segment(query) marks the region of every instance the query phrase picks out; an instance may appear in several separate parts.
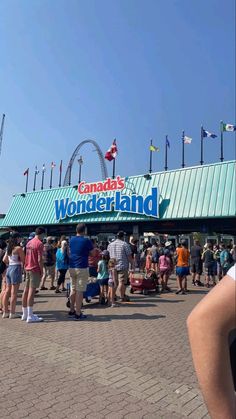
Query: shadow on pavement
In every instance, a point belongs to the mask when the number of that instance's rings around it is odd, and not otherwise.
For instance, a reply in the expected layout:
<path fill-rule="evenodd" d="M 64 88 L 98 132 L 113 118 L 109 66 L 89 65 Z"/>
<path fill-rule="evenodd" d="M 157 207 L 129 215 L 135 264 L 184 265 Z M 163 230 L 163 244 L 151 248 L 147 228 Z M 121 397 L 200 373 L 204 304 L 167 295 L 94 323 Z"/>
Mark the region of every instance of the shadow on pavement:
<path fill-rule="evenodd" d="M 183 302 L 186 300 L 180 299 L 171 300 L 163 298 L 156 299 L 152 298 L 153 299 L 149 298 L 141 299 L 141 298 L 136 300 L 132 298 L 131 302 L 139 303 L 137 302 L 143 303 L 141 302 L 148 301 L 146 302 L 150 303 L 154 302 L 158 304 L 163 302 L 168 303 L 174 303 Z M 143 304 L 139 304 L 143 307 L 145 305 Z M 132 306 L 135 306 L 133 303 Z M 140 306 L 138 305 L 136 305 L 136 306 Z"/>
<path fill-rule="evenodd" d="M 117 314 L 107 313 L 107 315 L 103 314 L 104 315 L 93 315 L 89 314 L 87 318 L 81 321 L 84 322 L 108 322 L 114 320 L 153 320 L 167 317 L 164 315 L 148 315 L 140 313 L 136 313 L 128 315 L 129 314 Z M 45 323 L 56 322 L 64 321 L 65 322 L 69 322 L 74 321 L 73 316 L 72 318 L 68 316 L 68 312 L 50 311 L 44 311 L 36 314 L 42 316 Z M 110 310 L 114 311 L 120 308 L 112 309 Z"/>

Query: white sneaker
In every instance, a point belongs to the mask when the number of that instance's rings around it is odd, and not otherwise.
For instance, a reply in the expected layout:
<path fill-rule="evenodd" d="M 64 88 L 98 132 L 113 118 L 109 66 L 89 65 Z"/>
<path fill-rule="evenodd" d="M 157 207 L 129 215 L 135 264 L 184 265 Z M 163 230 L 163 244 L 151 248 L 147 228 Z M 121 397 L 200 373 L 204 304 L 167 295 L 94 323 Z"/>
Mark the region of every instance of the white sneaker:
<path fill-rule="evenodd" d="M 10 313 L 9 318 L 10 319 L 14 319 L 19 318 L 21 317 L 17 314 L 15 313 Z"/>
<path fill-rule="evenodd" d="M 42 322 L 43 320 L 43 318 L 41 317 L 36 316 L 38 315 L 33 314 L 32 316 L 28 316 L 26 322 L 29 323 L 38 322 Z"/>
<path fill-rule="evenodd" d="M 3 320 L 5 318 L 9 318 L 9 313 L 5 313 L 5 311 L 2 315 Z"/>
<path fill-rule="evenodd" d="M 27 320 L 27 316 L 22 315 L 21 318 L 22 321 L 26 321 Z"/>

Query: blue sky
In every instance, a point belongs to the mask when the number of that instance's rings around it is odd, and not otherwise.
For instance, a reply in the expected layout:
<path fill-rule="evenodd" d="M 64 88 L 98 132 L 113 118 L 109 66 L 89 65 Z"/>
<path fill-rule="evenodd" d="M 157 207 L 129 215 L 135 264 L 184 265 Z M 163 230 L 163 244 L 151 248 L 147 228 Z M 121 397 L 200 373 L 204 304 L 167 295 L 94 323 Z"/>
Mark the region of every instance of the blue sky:
<path fill-rule="evenodd" d="M 7 211 L 13 194 L 24 191 L 25 183 L 24 170 L 30 167 L 30 189 L 32 189 L 34 167 L 42 168 L 44 162 L 47 168 L 45 186 L 49 185 L 49 166 L 51 161 L 56 162 L 53 182 L 58 183 L 58 168 L 61 158 L 66 166 L 76 146 L 84 139 L 95 139 L 105 153 L 115 136 L 118 144 L 117 175 L 133 175 L 147 172 L 149 161 L 148 149 L 150 138 L 161 150 L 153 155 L 153 171 L 164 170 L 164 140 L 167 133 L 171 144 L 168 166 L 172 169 L 181 167 L 181 134 L 183 129 L 194 141 L 185 147 L 186 166 L 198 165 L 200 158 L 200 125 L 219 135 L 219 120 L 235 124 L 235 17 L 234 0 L 121 0 L 2 0 L 0 4 L 0 113 L 6 113 L 6 119 L 2 153 L 0 157 L 0 213 Z M 91 145 L 85 145 L 81 152 L 84 159 L 83 178 L 89 181 L 101 179 L 99 160 Z M 205 163 L 219 162 L 220 144 L 219 139 L 206 139 L 204 145 Z M 226 133 L 224 144 L 225 161 L 235 158 L 235 134 Z M 73 183 L 78 179 L 78 164 L 73 167 Z M 108 163 L 108 170 L 111 175 L 112 164 Z"/>

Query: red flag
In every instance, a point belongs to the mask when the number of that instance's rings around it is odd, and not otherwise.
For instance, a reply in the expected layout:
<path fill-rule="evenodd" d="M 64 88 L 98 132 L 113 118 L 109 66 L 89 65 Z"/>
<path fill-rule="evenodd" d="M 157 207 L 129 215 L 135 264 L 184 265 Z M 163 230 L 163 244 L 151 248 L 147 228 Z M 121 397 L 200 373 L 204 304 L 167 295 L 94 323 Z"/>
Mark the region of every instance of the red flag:
<path fill-rule="evenodd" d="M 116 139 L 115 138 L 111 146 L 108 150 L 105 155 L 105 159 L 109 160 L 110 161 L 114 160 L 116 157 L 118 153 L 118 151 L 116 143 Z"/>
<path fill-rule="evenodd" d="M 24 173 L 23 175 L 25 176 L 29 174 L 29 167 Z"/>

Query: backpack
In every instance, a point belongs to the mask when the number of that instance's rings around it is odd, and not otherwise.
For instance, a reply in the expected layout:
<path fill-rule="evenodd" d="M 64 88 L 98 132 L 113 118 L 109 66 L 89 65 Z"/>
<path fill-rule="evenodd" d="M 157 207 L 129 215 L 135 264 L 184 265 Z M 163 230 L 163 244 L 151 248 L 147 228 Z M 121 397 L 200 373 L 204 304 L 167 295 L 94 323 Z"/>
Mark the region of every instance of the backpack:
<path fill-rule="evenodd" d="M 5 253 L 4 251 L 0 258 L 0 275 L 4 273 L 7 267 L 7 265 L 6 265 L 4 261 L 3 263 L 3 259 L 5 255 Z"/>
<path fill-rule="evenodd" d="M 159 259 L 159 254 L 156 248 L 152 253 L 152 263 L 158 263 Z"/>

